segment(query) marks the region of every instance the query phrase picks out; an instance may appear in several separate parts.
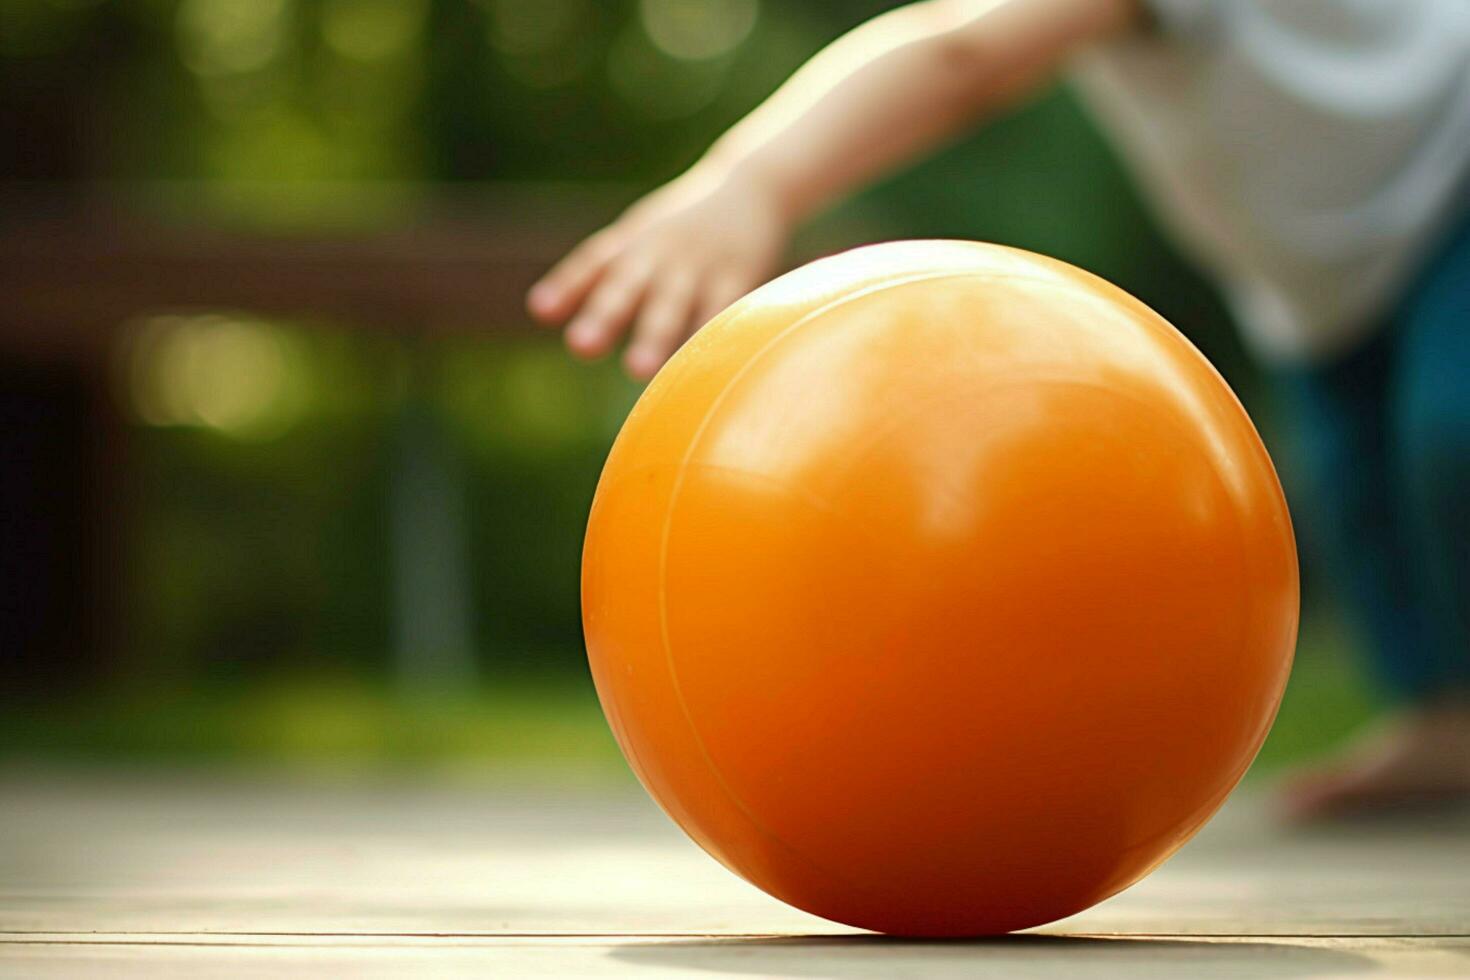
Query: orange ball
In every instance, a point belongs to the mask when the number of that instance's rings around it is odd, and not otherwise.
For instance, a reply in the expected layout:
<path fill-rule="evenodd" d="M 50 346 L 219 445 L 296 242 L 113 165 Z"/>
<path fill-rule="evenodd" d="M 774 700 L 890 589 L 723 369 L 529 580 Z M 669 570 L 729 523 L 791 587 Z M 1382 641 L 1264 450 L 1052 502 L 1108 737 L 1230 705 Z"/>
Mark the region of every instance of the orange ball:
<path fill-rule="evenodd" d="M 1156 313 L 1109 283 L 1059 261 L 995 245 L 930 241 L 879 244 L 815 262 L 758 289 L 715 318 L 672 359 L 641 396 L 610 453 L 592 506 L 583 559 L 582 607 L 591 666 L 604 709 L 628 761 L 654 799 L 712 856 L 770 894 L 814 914 L 865 929 L 914 936 L 981 935 L 1032 927 L 1081 911 L 1136 882 L 1193 836 L 1237 784 L 1265 738 L 1288 678 L 1298 619 L 1298 574 L 1290 520 L 1271 461 L 1241 404 L 1199 352 Z"/>

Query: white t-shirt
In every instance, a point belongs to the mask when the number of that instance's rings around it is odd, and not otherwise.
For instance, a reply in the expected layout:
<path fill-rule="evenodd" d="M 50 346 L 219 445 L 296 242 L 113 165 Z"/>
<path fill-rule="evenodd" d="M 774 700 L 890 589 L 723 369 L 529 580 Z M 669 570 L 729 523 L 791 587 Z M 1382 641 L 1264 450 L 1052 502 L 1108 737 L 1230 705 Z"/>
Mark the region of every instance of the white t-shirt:
<path fill-rule="evenodd" d="M 1261 353 L 1276 360 L 1313 360 L 1345 349 L 1379 320 L 1446 225 L 1464 214 L 1470 159 L 1470 0 L 1152 0 L 1157 25 L 1085 54 L 1076 68 L 1082 92 L 1134 168 L 1165 224 L 1218 280 L 1237 319 Z"/>

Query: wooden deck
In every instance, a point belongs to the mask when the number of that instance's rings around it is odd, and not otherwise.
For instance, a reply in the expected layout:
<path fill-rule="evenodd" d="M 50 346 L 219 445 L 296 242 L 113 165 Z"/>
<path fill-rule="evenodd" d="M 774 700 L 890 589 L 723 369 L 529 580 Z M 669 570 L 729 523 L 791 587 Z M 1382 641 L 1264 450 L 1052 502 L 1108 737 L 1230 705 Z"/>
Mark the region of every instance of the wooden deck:
<path fill-rule="evenodd" d="M 1148 880 L 1096 909 L 1032 934 L 981 942 L 904 942 L 855 933 L 784 907 L 729 874 L 686 841 L 632 785 L 576 789 L 518 779 L 460 784 L 12 768 L 0 772 L 0 974 L 7 977 L 288 975 L 313 976 L 696 976 L 1237 977 L 1470 976 L 1470 818 L 1464 814 L 1292 836 L 1273 831 L 1250 796 L 1235 800 L 1198 840 Z"/>

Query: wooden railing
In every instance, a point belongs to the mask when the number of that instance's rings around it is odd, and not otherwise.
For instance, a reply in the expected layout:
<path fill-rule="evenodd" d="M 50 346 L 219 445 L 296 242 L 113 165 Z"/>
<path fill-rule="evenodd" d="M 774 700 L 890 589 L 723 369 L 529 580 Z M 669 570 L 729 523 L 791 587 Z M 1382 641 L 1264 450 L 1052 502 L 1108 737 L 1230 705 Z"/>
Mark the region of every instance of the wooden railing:
<path fill-rule="evenodd" d="M 70 189 L 0 187 L 0 351 L 80 355 L 106 342 L 110 328 L 141 312 L 189 307 L 234 308 L 260 313 L 333 318 L 368 327 L 414 332 L 515 329 L 526 325 L 521 302 L 526 286 L 577 238 L 608 218 L 628 195 L 620 191 L 470 189 L 426 195 L 406 189 L 378 193 L 340 192 L 335 201 L 294 206 L 324 216 L 339 231 L 261 231 L 255 222 L 207 217 L 222 211 L 203 192 L 177 186 Z M 380 218 L 368 220 L 350 214 L 355 197 Z M 332 198 L 329 190 L 298 190 L 293 197 Z"/>
<path fill-rule="evenodd" d="M 308 231 L 263 230 L 236 200 L 223 221 L 216 189 L 178 186 L 55 188 L 0 186 L 0 522 L 0 690 L 64 687 L 104 677 L 126 628 L 122 601 L 129 491 L 128 427 L 117 402 L 110 355 L 119 326 L 140 314 L 189 309 L 233 309 L 426 337 L 448 331 L 510 331 L 529 328 L 521 304 L 526 286 L 575 239 L 605 221 L 629 195 L 619 191 L 464 189 L 457 191 L 300 189 L 281 198 Z"/>

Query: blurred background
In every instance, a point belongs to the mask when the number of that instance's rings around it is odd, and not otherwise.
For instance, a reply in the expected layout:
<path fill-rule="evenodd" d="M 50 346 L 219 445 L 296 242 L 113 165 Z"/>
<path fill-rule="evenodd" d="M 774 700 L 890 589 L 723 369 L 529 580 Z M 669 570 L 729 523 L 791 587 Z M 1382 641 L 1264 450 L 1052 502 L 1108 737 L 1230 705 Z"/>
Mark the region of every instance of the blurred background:
<path fill-rule="evenodd" d="M 491 768 L 626 779 L 585 672 L 577 601 L 581 535 L 601 461 L 639 390 L 610 364 L 580 365 L 520 315 L 521 291 L 563 248 L 693 161 L 703 147 L 827 40 L 891 4 L 856 0 L 167 0 L 0 0 L 0 711 L 0 758 L 164 761 L 474 774 Z M 792 261 L 868 241 L 904 237 L 977 237 L 1039 250 L 1092 269 L 1141 297 L 1191 336 L 1234 385 L 1276 449 L 1271 407 L 1208 287 L 1165 247 L 1106 148 L 1063 86 L 921 166 L 825 216 L 802 235 Z M 1346 635 L 1314 585 L 1306 541 L 1306 614 L 1297 670 L 1258 773 L 1324 749 L 1372 711 Z"/>

